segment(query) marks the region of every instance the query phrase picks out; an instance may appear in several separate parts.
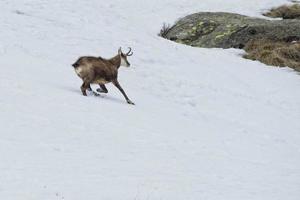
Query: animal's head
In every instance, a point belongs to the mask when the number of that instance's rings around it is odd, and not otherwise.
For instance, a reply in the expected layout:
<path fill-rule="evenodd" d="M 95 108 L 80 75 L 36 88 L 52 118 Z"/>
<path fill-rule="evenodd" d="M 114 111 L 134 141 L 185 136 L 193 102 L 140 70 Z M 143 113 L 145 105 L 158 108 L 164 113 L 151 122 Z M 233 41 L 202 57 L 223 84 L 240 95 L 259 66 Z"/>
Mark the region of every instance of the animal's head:
<path fill-rule="evenodd" d="M 121 64 L 119 65 L 127 67 L 131 66 L 130 65 L 130 64 L 127 59 L 127 57 L 131 56 L 133 55 L 133 51 L 132 53 L 130 46 L 129 48 L 129 51 L 127 53 L 123 53 L 121 49 L 121 46 L 118 51 L 118 55 L 119 55 L 121 60 Z"/>

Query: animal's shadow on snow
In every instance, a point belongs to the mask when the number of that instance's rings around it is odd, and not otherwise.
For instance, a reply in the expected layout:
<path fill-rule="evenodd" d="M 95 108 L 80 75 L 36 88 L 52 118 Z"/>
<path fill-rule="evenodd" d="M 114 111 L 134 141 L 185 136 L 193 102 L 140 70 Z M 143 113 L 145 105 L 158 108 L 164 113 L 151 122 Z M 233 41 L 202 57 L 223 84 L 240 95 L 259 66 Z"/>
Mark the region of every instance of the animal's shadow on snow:
<path fill-rule="evenodd" d="M 78 89 L 71 87 L 63 86 L 59 87 L 64 90 L 71 91 L 69 92 L 75 93 L 79 96 L 83 98 L 99 98 L 99 100 L 103 100 L 107 101 L 108 100 L 112 102 L 124 104 L 126 104 L 126 101 L 112 96 L 109 96 L 109 94 L 98 93 L 99 95 L 100 96 L 95 96 L 95 95 L 91 93 L 93 92 L 88 92 L 88 96 L 87 97 L 82 95 L 82 93 Z"/>

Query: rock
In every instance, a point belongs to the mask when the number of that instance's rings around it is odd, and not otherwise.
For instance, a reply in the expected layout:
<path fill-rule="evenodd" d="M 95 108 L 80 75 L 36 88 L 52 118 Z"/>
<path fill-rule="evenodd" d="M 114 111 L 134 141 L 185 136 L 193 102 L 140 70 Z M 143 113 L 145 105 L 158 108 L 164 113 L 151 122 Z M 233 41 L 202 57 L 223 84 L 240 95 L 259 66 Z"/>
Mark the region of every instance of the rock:
<path fill-rule="evenodd" d="M 294 20 L 269 20 L 249 17 L 237 14 L 218 12 L 214 13 L 206 12 L 201 12 L 187 16 L 179 20 L 167 33 L 165 37 L 170 40 L 192 46 L 210 48 L 243 48 L 246 44 L 246 43 L 252 39 L 269 39 L 279 41 L 292 41 L 300 39 L 300 20 L 292 19 Z"/>

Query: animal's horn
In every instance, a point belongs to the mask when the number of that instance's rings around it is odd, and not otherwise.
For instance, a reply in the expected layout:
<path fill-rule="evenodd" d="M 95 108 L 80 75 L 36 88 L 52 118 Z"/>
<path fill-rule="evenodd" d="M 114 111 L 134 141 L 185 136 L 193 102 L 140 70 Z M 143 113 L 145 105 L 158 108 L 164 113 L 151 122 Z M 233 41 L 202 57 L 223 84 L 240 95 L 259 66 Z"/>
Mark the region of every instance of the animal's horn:
<path fill-rule="evenodd" d="M 128 56 L 132 56 L 133 55 L 133 51 L 132 53 L 130 46 L 129 48 L 128 46 L 129 50 L 126 54 Z"/>

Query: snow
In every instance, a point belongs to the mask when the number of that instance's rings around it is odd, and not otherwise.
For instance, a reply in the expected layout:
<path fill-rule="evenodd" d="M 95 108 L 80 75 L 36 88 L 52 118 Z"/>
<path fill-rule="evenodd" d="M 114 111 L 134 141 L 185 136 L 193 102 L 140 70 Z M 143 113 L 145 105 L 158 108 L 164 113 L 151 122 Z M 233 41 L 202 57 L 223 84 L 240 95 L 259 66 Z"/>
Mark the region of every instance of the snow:
<path fill-rule="evenodd" d="M 260 63 L 243 59 L 240 50 L 205 49 L 188 47 L 165 40 L 157 36 L 163 22 L 171 23 L 188 14 L 200 11 L 225 11 L 260 17 L 263 10 L 288 2 L 283 0 L 201 0 L 126 0 L 53 1 L 39 0 L 2 0 L 0 18 L 0 90 L 2 94 L 0 98 L 0 199 L 11 200 L 48 200 L 65 199 L 76 200 L 121 199 L 125 200 L 204 199 L 220 200 L 229 199 L 274 200 L 279 199 L 298 200 L 300 196 L 300 80 L 299 74 L 291 69 L 270 67 Z M 91 95 L 87 97 L 82 96 L 80 90 L 81 82 L 70 65 L 80 56 L 89 55 L 108 57 L 116 55 L 119 46 L 133 48 L 134 55 L 129 58 L 131 68 L 120 68 L 119 81 L 130 98 L 137 106 L 128 105 L 119 91 L 112 84 L 108 85 L 109 93 L 96 97 Z"/>

